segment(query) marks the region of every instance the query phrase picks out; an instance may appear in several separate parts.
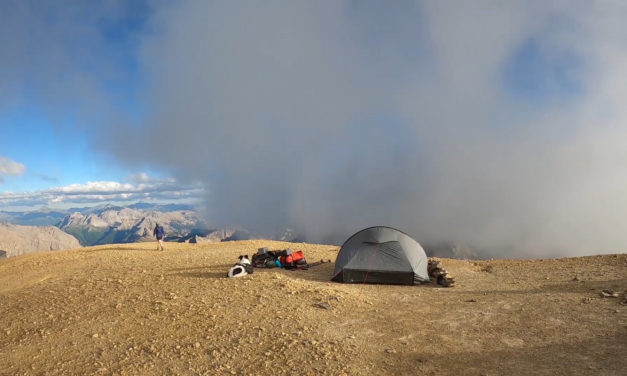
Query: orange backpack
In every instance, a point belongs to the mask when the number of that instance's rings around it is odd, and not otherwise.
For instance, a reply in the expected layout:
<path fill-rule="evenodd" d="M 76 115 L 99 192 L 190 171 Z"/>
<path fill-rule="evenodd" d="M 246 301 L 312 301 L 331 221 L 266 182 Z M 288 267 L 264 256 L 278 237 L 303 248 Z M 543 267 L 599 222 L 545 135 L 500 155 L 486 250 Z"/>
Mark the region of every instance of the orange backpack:
<path fill-rule="evenodd" d="M 282 266 L 287 269 L 295 268 L 300 265 L 306 265 L 307 263 L 303 251 L 289 252 L 292 250 L 287 250 L 286 254 L 280 256 L 279 260 Z"/>

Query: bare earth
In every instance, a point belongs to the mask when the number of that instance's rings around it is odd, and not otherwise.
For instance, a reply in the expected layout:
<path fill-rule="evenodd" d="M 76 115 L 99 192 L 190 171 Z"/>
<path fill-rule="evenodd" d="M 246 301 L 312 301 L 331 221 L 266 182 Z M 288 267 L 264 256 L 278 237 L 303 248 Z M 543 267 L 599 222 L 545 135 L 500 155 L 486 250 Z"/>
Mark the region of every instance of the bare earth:
<path fill-rule="evenodd" d="M 457 278 L 455 288 L 429 286 L 352 285 L 329 282 L 334 264 L 325 264 L 306 271 L 258 270 L 252 275 L 228 280 L 224 275 L 240 254 L 253 254 L 258 247 L 302 249 L 310 262 L 322 259 L 334 260 L 339 247 L 255 240 L 214 244 L 166 244 L 166 252 L 154 251 L 155 243 L 126 244 L 28 255 L 0 261 L 0 375 L 227 375 L 231 374 L 278 375 L 625 375 L 627 371 L 627 306 L 620 304 L 627 289 L 627 254 L 551 260 L 501 261 L 464 261 L 443 259 L 443 266 Z M 613 289 L 620 297 L 600 297 L 603 289 Z"/>

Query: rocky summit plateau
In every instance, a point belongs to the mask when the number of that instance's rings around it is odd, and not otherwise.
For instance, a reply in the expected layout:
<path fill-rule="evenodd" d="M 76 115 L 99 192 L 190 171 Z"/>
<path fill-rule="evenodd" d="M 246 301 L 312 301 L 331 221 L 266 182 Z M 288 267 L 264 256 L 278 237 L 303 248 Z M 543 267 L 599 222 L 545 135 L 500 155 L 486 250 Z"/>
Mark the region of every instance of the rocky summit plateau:
<path fill-rule="evenodd" d="M 38 253 L 0 260 L 0 314 L 4 323 L 0 331 L 0 375 L 533 375 L 624 375 L 627 368 L 627 254 L 541 260 L 461 260 L 438 258 L 439 263 L 455 277 L 455 287 L 444 288 L 436 284 L 407 286 L 331 283 L 338 246 L 253 240 L 216 243 L 166 243 L 166 251 L 156 251 L 154 242 L 108 245 L 47 253 Z M 255 269 L 253 274 L 238 278 L 226 279 L 227 271 L 243 253 L 251 255 L 259 248 L 303 250 L 309 262 L 332 260 L 307 270 Z"/>

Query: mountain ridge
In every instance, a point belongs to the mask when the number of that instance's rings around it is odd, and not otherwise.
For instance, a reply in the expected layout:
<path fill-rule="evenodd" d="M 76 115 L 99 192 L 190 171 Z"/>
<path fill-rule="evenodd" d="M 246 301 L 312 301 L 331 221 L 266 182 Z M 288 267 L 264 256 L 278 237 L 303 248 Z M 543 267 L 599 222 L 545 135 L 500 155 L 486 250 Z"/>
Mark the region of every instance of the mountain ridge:
<path fill-rule="evenodd" d="M 53 251 L 77 248 L 81 247 L 79 241 L 73 236 L 53 226 L 37 227 L 39 226 L 26 226 L 4 223 L 0 223 L 0 250 L 5 252 L 4 257 L 12 257 L 32 253 L 46 251 Z"/>

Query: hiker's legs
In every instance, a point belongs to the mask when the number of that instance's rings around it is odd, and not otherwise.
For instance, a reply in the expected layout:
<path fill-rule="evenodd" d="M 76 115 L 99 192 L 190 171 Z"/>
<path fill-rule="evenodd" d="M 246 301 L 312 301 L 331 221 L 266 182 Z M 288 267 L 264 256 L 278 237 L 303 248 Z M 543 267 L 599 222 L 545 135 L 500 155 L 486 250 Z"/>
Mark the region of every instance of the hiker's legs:
<path fill-rule="evenodd" d="M 158 249 L 164 250 L 163 241 L 162 239 L 158 239 Z"/>

